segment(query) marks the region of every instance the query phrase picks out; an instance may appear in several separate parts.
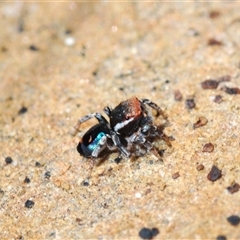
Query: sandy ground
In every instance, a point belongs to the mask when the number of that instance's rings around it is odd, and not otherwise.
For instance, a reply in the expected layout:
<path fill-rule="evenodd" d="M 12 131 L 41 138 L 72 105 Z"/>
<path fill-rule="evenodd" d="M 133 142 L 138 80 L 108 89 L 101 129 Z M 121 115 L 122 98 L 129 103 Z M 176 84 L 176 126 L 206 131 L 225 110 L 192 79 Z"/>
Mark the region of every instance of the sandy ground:
<path fill-rule="evenodd" d="M 240 86 L 240 11 L 240 4 L 235 1 L 228 3 L 173 2 L 143 3 L 113 3 L 103 2 L 76 3 L 72 2 L 58 3 L 22 2 L 0 3 L 0 145 L 1 149 L 0 172 L 0 239 L 138 239 L 141 228 L 157 228 L 159 232 L 153 239 L 240 239 L 240 224 L 236 227 L 227 220 L 232 215 L 240 216 L 240 191 L 236 191 L 240 182 L 240 89 L 232 89 Z M 150 99 L 158 104 L 168 116 L 168 124 L 164 132 L 175 139 L 170 149 L 163 140 L 154 142 L 163 155 L 158 158 L 151 153 L 137 159 L 123 159 L 118 165 L 114 161 L 118 153 L 109 154 L 102 164 L 92 169 L 90 161 L 80 156 L 76 150 L 80 137 L 97 122 L 93 119 L 83 124 L 80 133 L 74 138 L 70 133 L 80 117 L 93 112 L 101 112 L 106 105 L 113 107 L 132 96 Z M 213 89 L 204 89 L 200 83 L 209 79 L 215 80 Z M 214 165 L 220 173 L 208 175 Z M 234 186 L 234 190 L 227 190 L 229 186 Z M 161 116 L 156 122 L 163 123 Z M 215 177 L 219 179 L 211 181 Z"/>

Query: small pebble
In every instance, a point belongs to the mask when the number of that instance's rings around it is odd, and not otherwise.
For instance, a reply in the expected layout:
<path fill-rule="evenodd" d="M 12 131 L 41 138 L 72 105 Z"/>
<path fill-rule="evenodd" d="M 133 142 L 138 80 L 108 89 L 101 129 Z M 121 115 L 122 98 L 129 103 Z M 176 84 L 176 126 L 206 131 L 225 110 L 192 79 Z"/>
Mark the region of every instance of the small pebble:
<path fill-rule="evenodd" d="M 227 187 L 227 190 L 230 191 L 228 192 L 232 194 L 238 191 L 239 191 L 240 187 L 240 185 L 237 183 L 233 183 L 231 186 Z"/>
<path fill-rule="evenodd" d="M 152 233 L 150 229 L 148 228 L 142 228 L 139 233 L 139 236 L 143 239 L 152 239 L 153 235 L 152 237 Z"/>
<path fill-rule="evenodd" d="M 10 157 L 6 157 L 5 160 L 6 164 L 11 164 L 13 161 L 14 160 Z"/>
<path fill-rule="evenodd" d="M 207 176 L 208 180 L 213 181 L 215 181 L 219 179 L 219 177 L 220 179 L 222 175 L 221 174 L 221 170 L 220 170 L 215 166 L 213 166 L 211 170 L 208 174 Z"/>
<path fill-rule="evenodd" d="M 88 180 L 84 180 L 82 183 L 83 186 L 89 186 L 89 180 L 87 179 Z"/>
<path fill-rule="evenodd" d="M 39 48 L 34 45 L 30 45 L 29 48 L 29 50 L 34 51 L 39 51 Z"/>
<path fill-rule="evenodd" d="M 50 238 L 55 238 L 56 236 L 56 232 L 51 232 L 49 235 Z"/>
<path fill-rule="evenodd" d="M 220 12 L 216 11 L 212 10 L 214 11 L 210 11 L 209 16 L 209 17 L 213 19 L 214 18 L 216 18 L 220 16 Z"/>
<path fill-rule="evenodd" d="M 202 151 L 204 152 L 208 152 L 209 153 L 213 151 L 214 149 L 214 145 L 212 143 L 208 143 L 204 145 Z"/>
<path fill-rule="evenodd" d="M 30 178 L 26 177 L 25 176 L 24 183 L 30 183 Z"/>
<path fill-rule="evenodd" d="M 195 105 L 194 99 L 186 99 L 185 104 L 185 105 L 187 109 L 191 109 L 195 108 L 196 104 Z"/>
<path fill-rule="evenodd" d="M 166 84 L 170 83 L 170 80 L 166 79 L 165 82 Z"/>
<path fill-rule="evenodd" d="M 44 175 L 46 179 L 50 179 L 51 175 L 51 172 L 50 171 L 46 171 Z"/>
<path fill-rule="evenodd" d="M 66 46 L 73 46 L 75 43 L 75 38 L 69 36 L 65 38 L 64 42 Z"/>
<path fill-rule="evenodd" d="M 81 218 L 76 218 L 76 222 L 79 224 L 81 224 L 82 220 Z"/>
<path fill-rule="evenodd" d="M 23 20 L 21 18 L 18 23 L 17 29 L 19 33 L 23 32 L 25 30 L 24 26 L 25 28 Z"/>
<path fill-rule="evenodd" d="M 218 235 L 220 236 L 217 236 L 216 240 L 227 240 L 226 236 L 222 235 Z"/>
<path fill-rule="evenodd" d="M 208 45 L 210 46 L 217 45 L 219 46 L 224 44 L 220 41 L 214 38 L 210 38 L 208 41 Z"/>
<path fill-rule="evenodd" d="M 28 208 L 32 208 L 33 207 L 35 203 L 31 200 L 27 200 L 25 203 L 25 207 Z"/>
<path fill-rule="evenodd" d="M 235 215 L 233 215 L 229 217 L 228 216 L 227 220 L 231 225 L 236 226 L 240 223 L 240 219 L 239 216 Z"/>
<path fill-rule="evenodd" d="M 179 90 L 175 90 L 174 93 L 174 97 L 175 101 L 181 101 L 183 97 L 180 91 Z"/>
<path fill-rule="evenodd" d="M 151 193 L 151 188 L 149 188 L 145 191 L 145 195 L 149 195 L 147 194 Z"/>
<path fill-rule="evenodd" d="M 224 87 L 220 89 L 225 92 L 226 92 L 226 93 L 231 95 L 240 94 L 240 89 L 236 87 L 237 88 L 231 88 L 224 86 Z"/>
<path fill-rule="evenodd" d="M 139 192 L 135 194 L 136 199 L 137 198 L 141 198 L 142 197 L 141 192 L 140 194 Z"/>
<path fill-rule="evenodd" d="M 142 228 L 139 233 L 139 236 L 143 239 L 151 239 L 157 235 L 159 234 L 159 230 L 156 228 L 148 229 L 150 228 Z"/>
<path fill-rule="evenodd" d="M 176 179 L 180 177 L 180 176 L 179 172 L 177 172 L 173 174 L 172 177 L 174 179 Z"/>
<path fill-rule="evenodd" d="M 118 158 L 114 158 L 116 159 L 114 160 L 116 164 L 119 164 L 121 162 L 122 158 L 123 157 L 116 157 Z"/>
<path fill-rule="evenodd" d="M 26 113 L 28 109 L 27 108 L 23 106 L 18 112 L 18 116 L 19 115 Z"/>
<path fill-rule="evenodd" d="M 0 196 L 1 198 L 4 194 L 4 191 L 0 188 Z"/>
<path fill-rule="evenodd" d="M 159 232 L 158 228 L 152 228 L 152 233 L 153 237 L 154 237 L 159 234 Z"/>
<path fill-rule="evenodd" d="M 219 103 L 223 102 L 223 99 L 221 95 L 216 95 L 214 99 L 214 102 Z"/>
<path fill-rule="evenodd" d="M 98 72 L 98 69 L 97 69 L 93 71 L 92 74 L 93 76 L 97 76 Z"/>
<path fill-rule="evenodd" d="M 35 166 L 38 167 L 42 167 L 42 164 L 38 162 L 35 162 Z"/>
<path fill-rule="evenodd" d="M 196 167 L 197 171 L 200 171 L 204 169 L 204 165 L 202 164 L 200 164 Z"/>
<path fill-rule="evenodd" d="M 202 88 L 205 89 L 216 89 L 218 87 L 219 83 L 219 82 L 215 80 L 209 79 L 210 80 L 206 80 L 201 83 Z"/>
<path fill-rule="evenodd" d="M 200 35 L 199 31 L 193 28 L 190 28 L 188 31 L 188 35 L 193 36 L 199 36 Z"/>
<path fill-rule="evenodd" d="M 149 163 L 151 165 L 155 162 L 153 160 L 149 160 L 148 164 Z"/>
<path fill-rule="evenodd" d="M 68 28 L 68 29 L 65 30 L 65 34 L 67 34 L 67 35 L 72 33 L 72 30 Z"/>
<path fill-rule="evenodd" d="M 219 78 L 218 79 L 219 84 L 221 82 L 227 82 L 231 81 L 231 76 L 227 75 L 226 75 L 224 76 L 223 76 Z"/>
<path fill-rule="evenodd" d="M 208 119 L 207 121 L 206 117 L 202 116 L 200 116 L 197 121 L 197 122 L 193 124 L 193 128 L 195 129 L 203 126 L 207 124 L 208 123 Z"/>
<path fill-rule="evenodd" d="M 1 52 L 5 52 L 9 50 L 5 47 L 3 45 L 0 49 Z"/>

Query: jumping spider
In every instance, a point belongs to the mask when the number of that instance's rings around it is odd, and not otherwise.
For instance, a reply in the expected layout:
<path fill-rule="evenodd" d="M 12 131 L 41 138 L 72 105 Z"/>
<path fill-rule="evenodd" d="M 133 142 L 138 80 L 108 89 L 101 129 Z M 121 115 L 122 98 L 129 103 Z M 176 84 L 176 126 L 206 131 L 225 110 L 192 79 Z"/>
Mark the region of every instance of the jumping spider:
<path fill-rule="evenodd" d="M 142 156 L 150 150 L 154 150 L 155 148 L 151 142 L 156 138 L 162 138 L 170 147 L 171 145 L 168 137 L 163 133 L 161 129 L 153 124 L 153 118 L 151 113 L 149 107 L 153 108 L 157 112 L 157 116 L 162 115 L 165 119 L 166 117 L 160 107 L 156 104 L 147 99 L 143 99 L 139 100 L 136 96 L 122 102 L 113 109 L 106 107 L 103 109 L 106 115 L 110 118 L 108 122 L 100 113 L 96 112 L 82 117 L 78 122 L 75 133 L 79 130 L 81 124 L 86 121 L 95 117 L 99 123 L 90 128 L 83 136 L 77 147 L 77 151 L 83 156 L 89 158 L 97 158 L 106 155 L 107 150 L 118 150 L 119 154 L 116 160 L 117 161 L 123 157 L 128 158 L 132 155 L 137 156 Z"/>

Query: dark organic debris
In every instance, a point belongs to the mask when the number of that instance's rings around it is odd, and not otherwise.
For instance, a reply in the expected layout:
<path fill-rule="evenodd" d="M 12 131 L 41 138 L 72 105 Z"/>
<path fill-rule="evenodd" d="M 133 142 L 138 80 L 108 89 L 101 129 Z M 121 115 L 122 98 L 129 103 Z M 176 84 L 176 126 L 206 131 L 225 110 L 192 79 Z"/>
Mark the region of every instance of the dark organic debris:
<path fill-rule="evenodd" d="M 233 183 L 231 186 L 227 187 L 227 190 L 230 191 L 228 192 L 232 194 L 238 191 L 239 191 L 240 187 L 240 185 L 237 183 Z"/>
<path fill-rule="evenodd" d="M 218 81 L 211 79 L 207 80 L 206 80 L 201 83 L 202 88 L 205 89 L 216 89 L 218 87 L 219 83 Z"/>
<path fill-rule="evenodd" d="M 197 122 L 193 124 L 193 128 L 195 129 L 203 126 L 207 124 L 208 120 L 207 121 L 206 117 L 202 116 L 200 116 L 197 121 Z"/>
<path fill-rule="evenodd" d="M 202 88 L 205 89 L 216 89 L 219 85 L 219 83 L 223 82 L 227 82 L 231 80 L 231 76 L 227 75 L 223 75 L 225 76 L 222 76 L 216 79 L 208 79 L 202 82 L 201 83 Z"/>
<path fill-rule="evenodd" d="M 226 93 L 231 95 L 240 94 L 240 89 L 236 87 L 234 88 L 232 88 L 225 86 L 220 89 L 225 92 L 226 92 Z"/>

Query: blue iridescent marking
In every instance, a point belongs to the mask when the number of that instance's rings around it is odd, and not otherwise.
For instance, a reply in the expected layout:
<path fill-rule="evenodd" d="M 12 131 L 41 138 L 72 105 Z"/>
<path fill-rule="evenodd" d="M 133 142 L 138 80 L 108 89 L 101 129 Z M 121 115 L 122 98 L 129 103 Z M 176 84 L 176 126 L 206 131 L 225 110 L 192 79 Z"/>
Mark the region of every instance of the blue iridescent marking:
<path fill-rule="evenodd" d="M 102 132 L 101 131 L 93 141 L 92 143 L 87 146 L 89 150 L 94 151 L 94 150 L 97 146 L 102 138 L 103 137 L 106 135 Z"/>

